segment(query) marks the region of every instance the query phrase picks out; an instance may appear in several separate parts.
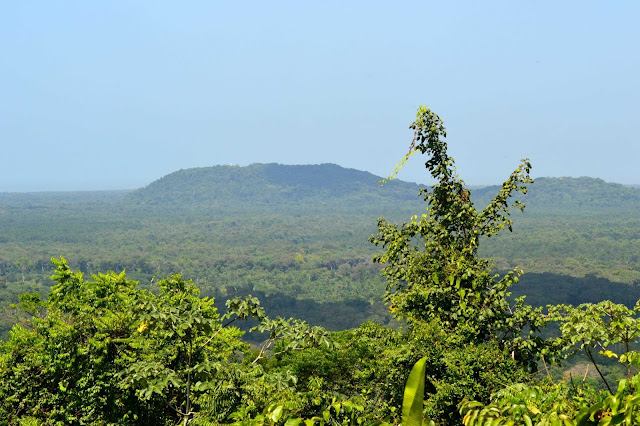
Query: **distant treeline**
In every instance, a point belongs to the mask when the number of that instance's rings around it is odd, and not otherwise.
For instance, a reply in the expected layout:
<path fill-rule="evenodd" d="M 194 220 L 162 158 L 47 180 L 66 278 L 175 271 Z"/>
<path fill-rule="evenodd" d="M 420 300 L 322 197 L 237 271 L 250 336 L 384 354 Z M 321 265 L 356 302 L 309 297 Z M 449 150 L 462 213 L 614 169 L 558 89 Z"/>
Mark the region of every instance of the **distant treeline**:
<path fill-rule="evenodd" d="M 353 327 L 370 318 L 385 323 L 386 311 L 379 306 L 386 285 L 372 259 L 380 249 L 366 241 L 376 230 L 376 219 L 382 215 L 394 222 L 407 221 L 412 215 L 425 213 L 424 202 L 418 195 L 419 185 L 396 181 L 380 185 L 378 176 L 334 165 L 288 166 L 268 164 L 245 167 L 221 166 L 177 171 L 137 191 L 109 191 L 62 193 L 0 194 L 0 302 L 5 305 L 15 302 L 19 293 L 37 291 L 45 295 L 50 287 L 51 257 L 66 256 L 70 265 L 88 275 L 101 271 L 124 269 L 146 289 L 154 278 L 179 272 L 196 283 L 205 294 L 214 295 L 222 302 L 225 297 L 248 292 L 262 296 L 263 303 L 282 315 L 298 317 L 334 329 Z M 640 278 L 640 190 L 589 178 L 540 178 L 529 188 L 524 214 L 514 213 L 514 232 L 481 241 L 481 256 L 494 258 L 498 270 L 521 266 L 527 273 L 513 290 L 527 294 L 530 304 L 591 301 L 615 298 L 617 302 L 632 304 L 639 298 L 637 289 Z M 497 188 L 471 190 L 477 206 L 482 208 Z M 6 311 L 2 321 L 5 332 L 12 320 Z"/>

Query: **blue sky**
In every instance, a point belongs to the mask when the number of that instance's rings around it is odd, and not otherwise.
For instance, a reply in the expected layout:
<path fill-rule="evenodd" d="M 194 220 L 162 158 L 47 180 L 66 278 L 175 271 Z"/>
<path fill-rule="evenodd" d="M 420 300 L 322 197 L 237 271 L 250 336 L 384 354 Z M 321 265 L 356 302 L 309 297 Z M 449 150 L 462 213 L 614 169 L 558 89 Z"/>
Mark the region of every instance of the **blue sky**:
<path fill-rule="evenodd" d="M 142 187 L 175 169 L 233 163 L 276 162 L 288 164 L 334 163 L 386 176 L 406 151 L 411 139 L 410 125 L 418 105 L 426 104 L 446 121 L 450 149 L 462 177 L 471 185 L 502 182 L 524 156 L 532 159 L 534 176 L 590 176 L 621 183 L 640 183 L 640 2 L 538 1 L 451 2 L 327 1 L 220 1 L 161 2 L 156 1 L 37 1 L 3 2 L 0 7 L 0 191 L 115 189 Z M 427 182 L 419 157 L 414 157 L 399 179 Z"/>

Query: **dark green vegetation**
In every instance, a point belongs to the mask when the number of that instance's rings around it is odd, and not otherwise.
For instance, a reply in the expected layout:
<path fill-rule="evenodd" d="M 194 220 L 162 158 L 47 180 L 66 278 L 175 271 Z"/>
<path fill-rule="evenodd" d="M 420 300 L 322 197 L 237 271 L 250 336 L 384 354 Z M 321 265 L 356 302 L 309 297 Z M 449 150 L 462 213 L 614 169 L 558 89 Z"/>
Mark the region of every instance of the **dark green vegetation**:
<path fill-rule="evenodd" d="M 485 245 L 483 254 L 496 259 L 498 265 L 518 264 L 528 272 L 541 273 L 545 272 L 582 277 L 586 275 L 595 275 L 615 282 L 640 283 L 640 193 L 637 189 L 596 179 L 584 178 L 539 178 L 522 199 L 527 205 L 527 212 L 520 218 L 515 218 L 514 232 L 502 234 Z M 473 191 L 474 196 L 485 201 L 492 188 Z"/>
<path fill-rule="evenodd" d="M 22 291 L 48 293 L 51 257 L 66 255 L 71 266 L 88 274 L 101 271 L 126 269 L 128 276 L 147 286 L 154 276 L 162 277 L 178 271 L 195 282 L 205 295 L 216 296 L 220 308 L 227 297 L 251 293 L 260 296 L 267 309 L 282 315 L 298 317 L 334 330 L 355 327 L 367 319 L 385 323 L 389 319 L 380 301 L 385 283 L 371 259 L 378 251 L 365 240 L 376 231 L 376 218 L 383 216 L 395 222 L 426 211 L 417 196 L 419 185 L 395 181 L 380 186 L 378 176 L 333 165 L 287 166 L 268 164 L 243 167 L 225 166 L 177 171 L 139 190 L 66 193 L 0 194 L 0 300 L 6 305 L 15 301 Z M 514 232 L 498 235 L 484 241 L 479 254 L 493 258 L 500 271 L 519 266 L 526 272 L 515 292 L 528 295 L 533 304 L 560 303 L 595 302 L 606 298 L 633 305 L 639 292 L 634 284 L 640 279 L 640 190 L 589 178 L 539 178 L 523 199 L 529 205 L 525 213 L 514 217 Z M 498 187 L 471 190 L 477 206 L 485 206 Z M 13 320 L 4 316 L 0 326 L 4 337 Z"/>
<path fill-rule="evenodd" d="M 527 160 L 500 187 L 469 192 L 457 175 L 447 151 L 443 124 L 435 114 L 422 107 L 412 127 L 416 131 L 412 151 L 426 154 L 428 172 L 437 183 L 421 193 L 429 209 L 413 200 L 418 186 L 390 180 L 381 188 L 373 175 L 332 166 L 281 166 L 219 167 L 176 172 L 140 190 L 127 193 L 5 194 L 0 205 L 2 290 L 6 301 L 27 290 L 14 310 L 5 313 L 5 324 L 20 322 L 0 349 L 0 415 L 10 424 L 177 424 L 302 424 L 397 423 L 406 378 L 414 362 L 424 358 L 424 415 L 439 424 L 530 423 L 533 419 L 544 424 L 593 424 L 596 415 L 612 421 L 637 418 L 635 369 L 640 359 L 633 349 L 640 331 L 635 310 L 608 302 L 593 305 L 535 308 L 508 295 L 522 273 L 518 267 L 507 273 L 494 274 L 507 266 L 546 266 L 518 291 L 533 292 L 534 303 L 595 301 L 611 297 L 632 307 L 637 293 L 638 253 L 637 217 L 622 206 L 638 206 L 638 190 L 588 179 L 543 179 L 534 193 Z M 578 350 L 592 363 L 612 397 L 605 397 L 584 381 L 537 381 L 534 371 Z M 264 342 L 253 349 L 241 341 L 235 320 L 252 319 L 256 333 L 247 340 Z M 272 317 L 279 313 L 290 313 L 333 328 L 358 327 L 331 333 L 298 320 Z M 49 290 L 47 257 L 63 252 L 73 261 L 56 260 L 55 285 Z M 591 243 L 615 240 L 632 253 L 616 256 Z M 522 207 L 520 200 L 539 206 L 514 221 L 508 209 Z M 621 382 L 614 397 L 616 364 L 622 365 L 629 382 Z M 529 225 L 536 233 L 505 236 L 504 230 Z M 534 243 L 547 239 L 561 249 L 550 254 Z M 497 266 L 480 256 L 486 251 L 499 254 Z M 229 298 L 226 309 L 202 295 Z M 385 312 L 379 299 L 382 294 L 391 314 L 402 322 L 395 322 Z M 551 322 L 556 326 L 557 338 L 542 333 Z M 254 297 L 232 298 L 250 292 L 266 301 L 263 306 Z M 610 195 L 610 203 L 599 203 L 600 193 Z M 96 273 L 127 268 L 127 273 Z M 583 214 L 578 207 L 585 205 L 594 207 Z M 50 294 L 43 302 L 37 292 Z M 605 366 L 598 354 L 611 360 Z"/>
<path fill-rule="evenodd" d="M 128 276 L 146 285 L 156 276 L 161 277 L 177 272 L 194 281 L 206 295 L 217 296 L 223 307 L 225 298 L 250 292 L 264 297 L 266 307 L 279 313 L 301 317 L 334 329 L 354 327 L 369 319 L 384 322 L 386 314 L 380 300 L 384 285 L 379 269 L 371 260 L 376 249 L 365 241 L 375 230 L 375 219 L 382 214 L 400 219 L 423 209 L 416 197 L 418 185 L 398 182 L 381 189 L 377 176 L 332 165 L 304 166 L 255 165 L 243 168 L 224 166 L 176 172 L 136 192 L 17 194 L 0 194 L 0 296 L 5 304 L 17 300 L 18 293 L 38 291 L 45 295 L 50 285 L 50 258 L 64 254 L 72 267 L 88 274 L 109 270 L 120 271 L 126 268 Z M 4 318 L 5 331 L 12 320 Z"/>

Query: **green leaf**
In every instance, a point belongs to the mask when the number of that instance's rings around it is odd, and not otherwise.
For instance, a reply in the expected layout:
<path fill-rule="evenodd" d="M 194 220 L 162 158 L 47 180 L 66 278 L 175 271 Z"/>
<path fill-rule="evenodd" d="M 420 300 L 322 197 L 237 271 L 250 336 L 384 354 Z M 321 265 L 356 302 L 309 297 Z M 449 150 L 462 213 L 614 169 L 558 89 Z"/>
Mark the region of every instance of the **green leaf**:
<path fill-rule="evenodd" d="M 283 413 L 283 406 L 277 406 L 270 414 L 270 416 L 269 416 L 272 421 L 277 422 L 279 421 Z"/>
<path fill-rule="evenodd" d="M 526 413 L 523 417 L 524 421 L 526 426 L 532 426 L 533 424 L 531 419 Z"/>
<path fill-rule="evenodd" d="M 422 422 L 422 416 L 424 396 L 424 387 L 427 357 L 424 357 L 416 363 L 412 369 L 406 384 L 404 394 L 402 409 L 402 424 L 405 426 L 421 426 Z"/>
<path fill-rule="evenodd" d="M 625 419 L 625 413 L 623 412 L 621 413 L 619 413 L 611 417 L 610 425 L 611 424 L 615 425 L 618 424 L 623 424 L 623 422 Z"/>

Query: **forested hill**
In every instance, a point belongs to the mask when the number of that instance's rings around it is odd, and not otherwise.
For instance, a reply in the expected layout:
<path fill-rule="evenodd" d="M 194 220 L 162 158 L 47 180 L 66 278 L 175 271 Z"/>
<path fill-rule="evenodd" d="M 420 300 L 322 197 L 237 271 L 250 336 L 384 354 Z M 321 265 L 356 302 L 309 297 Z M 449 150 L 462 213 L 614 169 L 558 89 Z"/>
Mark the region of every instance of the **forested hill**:
<path fill-rule="evenodd" d="M 525 202 L 528 214 L 551 214 L 555 213 L 577 215 L 581 216 L 602 213 L 616 213 L 632 215 L 637 215 L 640 210 L 640 188 L 606 182 L 601 179 L 586 177 L 572 178 L 568 177 L 560 178 L 547 178 L 536 178 L 535 183 L 529 185 L 527 194 L 519 197 Z M 472 197 L 477 208 L 485 206 L 501 187 L 497 186 L 490 186 L 484 188 L 472 190 Z"/>
<path fill-rule="evenodd" d="M 423 206 L 417 196 L 420 185 L 396 180 L 380 185 L 380 177 L 367 172 L 345 168 L 332 164 L 308 165 L 254 164 L 244 167 L 227 165 L 179 170 L 129 194 L 126 200 L 135 205 L 165 209 L 231 208 L 246 209 L 253 207 L 290 208 L 304 205 L 316 208 L 373 210 L 392 205 L 413 209 Z M 600 212 L 634 213 L 640 211 L 640 188 L 607 182 L 601 179 L 587 177 L 573 178 L 559 178 L 541 177 L 529 186 L 528 194 L 519 197 L 527 204 L 527 211 L 531 214 L 569 213 L 579 215 L 590 215 Z M 496 185 L 472 190 L 472 198 L 479 209 L 485 206 L 501 187 Z"/>
<path fill-rule="evenodd" d="M 219 166 L 176 171 L 136 191 L 57 192 L 20 194 L 0 194 L 0 307 L 16 302 L 18 293 L 38 291 L 45 295 L 50 285 L 51 257 L 66 256 L 71 266 L 87 274 L 110 270 L 126 270 L 129 277 L 148 285 L 152 278 L 177 273 L 195 281 L 206 294 L 222 298 L 244 292 L 265 295 L 265 303 L 279 306 L 278 314 L 300 317 L 334 328 L 351 327 L 387 312 L 378 304 L 386 286 L 372 257 L 382 249 L 366 241 L 376 230 L 377 217 L 384 216 L 392 222 L 408 221 L 411 215 L 425 213 L 425 201 L 418 195 L 419 185 L 395 180 L 380 186 L 379 176 L 330 164 L 289 166 L 273 164 L 255 164 L 247 167 Z M 515 231 L 485 240 L 480 247 L 481 255 L 495 259 L 497 268 L 508 270 L 519 265 L 529 274 L 542 274 L 546 285 L 557 283 L 559 274 L 585 280 L 579 284 L 566 278 L 567 288 L 577 285 L 598 287 L 600 282 L 588 276 L 624 283 L 640 283 L 640 190 L 589 178 L 539 178 L 528 188 L 526 214 L 513 213 Z M 472 198 L 479 209 L 497 193 L 499 187 L 472 189 Z M 538 283 L 529 295 L 544 285 Z M 5 331 L 12 321 L 5 319 Z M 0 335 L 3 321 L 0 311 Z"/>
<path fill-rule="evenodd" d="M 230 207 L 246 208 L 268 205 L 273 207 L 284 206 L 288 207 L 313 204 L 316 208 L 329 207 L 333 209 L 337 207 L 374 210 L 382 205 L 392 204 L 405 207 L 409 205 L 420 206 L 417 195 L 420 186 L 413 183 L 393 181 L 381 186 L 379 177 L 367 172 L 344 168 L 334 164 L 303 165 L 253 164 L 245 167 L 228 165 L 180 170 L 165 176 L 145 187 L 136 191 L 129 195 L 129 200 L 139 205 L 167 208 Z"/>

